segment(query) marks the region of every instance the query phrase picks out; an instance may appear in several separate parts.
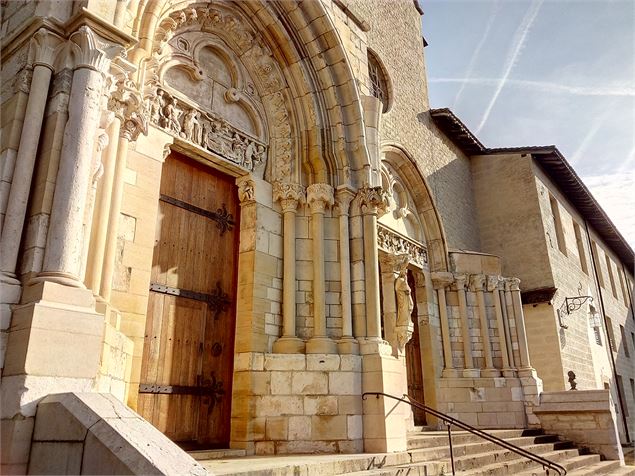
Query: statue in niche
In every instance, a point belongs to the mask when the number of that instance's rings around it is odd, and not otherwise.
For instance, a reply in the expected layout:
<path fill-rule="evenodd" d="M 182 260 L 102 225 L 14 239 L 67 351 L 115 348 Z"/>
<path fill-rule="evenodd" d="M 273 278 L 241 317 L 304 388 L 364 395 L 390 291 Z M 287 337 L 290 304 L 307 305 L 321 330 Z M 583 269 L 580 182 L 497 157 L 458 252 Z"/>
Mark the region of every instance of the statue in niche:
<path fill-rule="evenodd" d="M 397 320 L 396 327 L 399 351 L 403 351 L 405 346 L 412 336 L 414 328 L 413 324 L 411 320 L 411 315 L 414 308 L 414 302 L 412 296 L 411 289 L 407 281 L 407 270 L 403 268 L 395 282 L 395 287 L 397 303 Z"/>
<path fill-rule="evenodd" d="M 179 122 L 179 119 L 182 114 L 182 110 L 178 107 L 176 98 L 172 98 L 164 108 L 163 112 L 164 114 L 164 126 L 171 131 L 177 133 L 181 133 L 181 126 Z"/>
<path fill-rule="evenodd" d="M 199 119 L 199 112 L 194 109 L 190 109 L 185 115 L 183 121 L 183 132 L 186 140 L 199 144 L 201 143 L 201 129 Z"/>

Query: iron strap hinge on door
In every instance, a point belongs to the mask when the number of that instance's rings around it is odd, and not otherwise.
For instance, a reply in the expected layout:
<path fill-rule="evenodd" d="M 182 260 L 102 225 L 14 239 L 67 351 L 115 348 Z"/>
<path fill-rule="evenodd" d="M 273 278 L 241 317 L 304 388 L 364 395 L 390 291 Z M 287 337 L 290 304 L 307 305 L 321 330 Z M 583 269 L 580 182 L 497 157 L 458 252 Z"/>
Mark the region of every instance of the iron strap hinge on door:
<path fill-rule="evenodd" d="M 171 287 L 163 284 L 155 283 L 150 283 L 150 290 L 159 293 L 191 299 L 199 301 L 206 302 L 213 312 L 214 319 L 218 319 L 220 313 L 227 311 L 232 302 L 229 298 L 228 294 L 221 289 L 220 282 L 217 282 L 216 287 L 212 293 L 208 294 L 194 291 Z"/>
<path fill-rule="evenodd" d="M 217 222 L 217 227 L 219 228 L 221 236 L 227 231 L 231 231 L 235 223 L 233 215 L 228 212 L 224 203 L 223 203 L 221 208 L 218 208 L 216 212 L 212 212 L 172 197 L 162 194 L 161 193 L 159 200 L 161 201 L 197 214 L 213 220 Z"/>

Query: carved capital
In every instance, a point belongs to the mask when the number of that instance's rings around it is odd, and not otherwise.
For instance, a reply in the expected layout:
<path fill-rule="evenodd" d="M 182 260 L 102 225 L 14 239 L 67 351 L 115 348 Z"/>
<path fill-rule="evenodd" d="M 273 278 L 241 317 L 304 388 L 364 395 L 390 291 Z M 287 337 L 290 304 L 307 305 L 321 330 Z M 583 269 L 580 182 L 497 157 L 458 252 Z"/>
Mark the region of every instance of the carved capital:
<path fill-rule="evenodd" d="M 454 274 L 447 272 L 432 272 L 431 275 L 432 282 L 435 289 L 444 289 L 449 286 L 454 282 Z"/>
<path fill-rule="evenodd" d="M 509 290 L 514 291 L 520 291 L 520 279 L 515 277 L 511 277 L 513 278 L 507 278 L 505 284 L 506 291 L 509 287 Z"/>
<path fill-rule="evenodd" d="M 236 182 L 238 189 L 238 195 L 240 204 L 243 205 L 255 202 L 255 184 L 254 180 L 250 178 L 251 177 L 247 175 L 238 178 Z"/>
<path fill-rule="evenodd" d="M 392 274 L 396 277 L 403 271 L 406 269 L 410 260 L 410 256 L 407 254 L 399 254 L 379 253 L 379 260 L 382 274 L 384 273 L 388 273 Z"/>
<path fill-rule="evenodd" d="M 40 28 L 34 35 L 31 40 L 31 48 L 32 62 L 33 66 L 43 66 L 53 71 L 56 57 L 64 45 L 63 39 L 45 28 Z"/>
<path fill-rule="evenodd" d="M 326 208 L 333 205 L 334 199 L 333 189 L 330 185 L 323 183 L 316 183 L 318 184 L 313 184 L 307 187 L 307 201 L 312 213 L 324 213 Z"/>
<path fill-rule="evenodd" d="M 355 197 L 354 193 L 351 189 L 347 188 L 338 188 L 335 193 L 335 207 L 339 216 L 348 215 L 351 203 Z"/>
<path fill-rule="evenodd" d="M 294 183 L 282 182 L 278 181 L 273 183 L 273 201 L 280 201 L 283 212 L 295 211 L 299 203 L 303 203 L 305 194 L 304 189 L 301 185 Z"/>
<path fill-rule="evenodd" d="M 470 289 L 473 291 L 481 291 L 481 293 L 484 289 L 485 281 L 486 278 L 485 275 L 481 274 L 472 274 L 470 277 Z"/>
<path fill-rule="evenodd" d="M 360 201 L 361 210 L 363 214 L 376 214 L 383 213 L 387 208 L 387 197 L 381 186 L 371 187 L 366 185 L 357 190 L 357 195 Z"/>
<path fill-rule="evenodd" d="M 116 83 L 112 92 L 108 100 L 108 107 L 121 121 L 121 137 L 127 140 L 132 141 L 136 140 L 141 133 L 147 135 L 148 129 L 147 113 L 140 94 L 133 83 L 128 78 L 123 77 Z"/>
<path fill-rule="evenodd" d="M 487 277 L 486 288 L 487 286 L 487 291 L 492 292 L 498 289 L 501 282 L 501 277 L 497 275 L 488 275 Z"/>
<path fill-rule="evenodd" d="M 14 92 L 21 92 L 25 94 L 29 94 L 32 78 L 32 67 L 26 66 L 21 69 L 14 79 Z"/>
<path fill-rule="evenodd" d="M 455 290 L 465 290 L 466 285 L 468 281 L 468 275 L 466 274 L 455 274 L 454 277 L 454 282 L 451 287 Z"/>
<path fill-rule="evenodd" d="M 69 37 L 71 49 L 73 53 L 76 68 L 87 68 L 104 74 L 108 72 L 111 60 L 114 56 L 126 54 L 122 46 L 103 41 L 98 36 L 90 27 L 83 25 Z"/>

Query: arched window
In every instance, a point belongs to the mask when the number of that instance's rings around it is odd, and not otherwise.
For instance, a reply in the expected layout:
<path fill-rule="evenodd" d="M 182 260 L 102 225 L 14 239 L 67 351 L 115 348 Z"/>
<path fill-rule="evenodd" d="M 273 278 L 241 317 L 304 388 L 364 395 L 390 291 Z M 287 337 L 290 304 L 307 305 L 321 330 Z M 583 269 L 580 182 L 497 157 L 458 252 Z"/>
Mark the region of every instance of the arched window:
<path fill-rule="evenodd" d="M 382 102 L 383 106 L 382 112 L 384 113 L 388 111 L 389 107 L 389 96 L 388 79 L 385 70 L 374 53 L 369 50 L 368 53 L 368 68 L 370 83 L 371 94 Z"/>

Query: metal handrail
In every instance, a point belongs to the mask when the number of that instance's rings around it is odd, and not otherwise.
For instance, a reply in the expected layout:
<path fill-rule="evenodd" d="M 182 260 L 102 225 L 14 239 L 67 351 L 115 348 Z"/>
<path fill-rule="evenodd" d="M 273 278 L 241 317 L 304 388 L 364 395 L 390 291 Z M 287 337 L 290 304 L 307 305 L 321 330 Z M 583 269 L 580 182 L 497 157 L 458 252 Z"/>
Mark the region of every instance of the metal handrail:
<path fill-rule="evenodd" d="M 444 422 L 448 429 L 448 434 L 451 464 L 452 468 L 452 475 L 455 475 L 455 469 L 452 442 L 451 433 L 451 425 L 456 426 L 513 452 L 521 456 L 540 464 L 548 476 L 551 469 L 560 476 L 567 475 L 567 470 L 562 466 L 558 464 L 497 437 L 472 426 L 414 400 L 404 393 L 403 397 L 408 397 L 408 400 L 381 392 L 366 392 L 361 396 L 364 401 L 368 395 L 374 395 L 378 398 L 381 396 L 388 397 L 398 401 L 406 403 L 438 418 Z"/>

